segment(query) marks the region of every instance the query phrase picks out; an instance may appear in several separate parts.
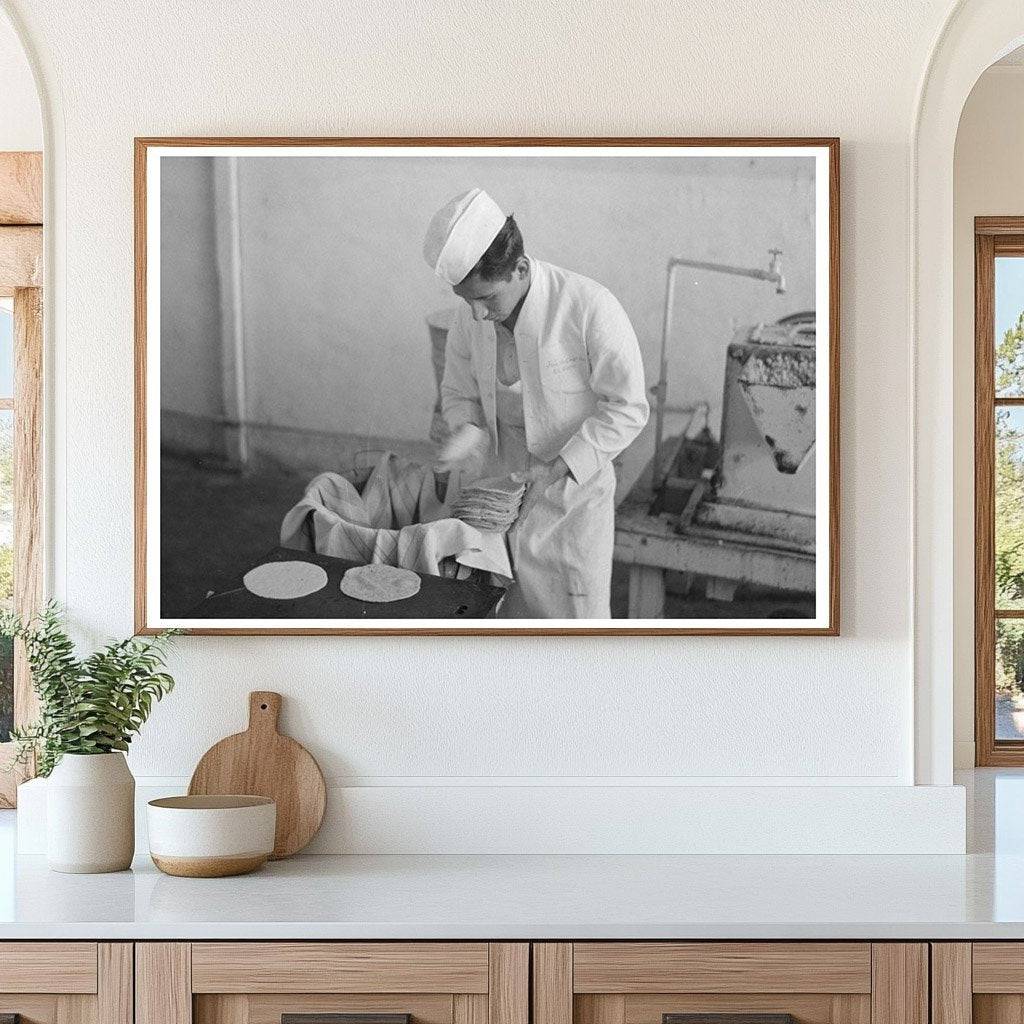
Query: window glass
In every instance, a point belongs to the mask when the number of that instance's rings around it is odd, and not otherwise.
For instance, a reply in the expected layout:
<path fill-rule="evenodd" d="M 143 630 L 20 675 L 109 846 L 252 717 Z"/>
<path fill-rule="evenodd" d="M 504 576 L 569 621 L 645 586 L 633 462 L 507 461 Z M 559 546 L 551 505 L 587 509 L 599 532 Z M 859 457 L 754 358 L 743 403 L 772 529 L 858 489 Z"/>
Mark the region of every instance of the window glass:
<path fill-rule="evenodd" d="M 1024 622 L 1016 619 L 996 620 L 996 740 L 1024 740 L 1024 638 Z"/>
<path fill-rule="evenodd" d="M 0 397 L 13 398 L 13 300 L 0 298 Z"/>
<path fill-rule="evenodd" d="M 1024 397 L 1024 257 L 1011 256 L 995 258 L 994 340 L 995 346 L 995 397 Z"/>
<path fill-rule="evenodd" d="M 992 300 L 993 362 L 992 391 L 987 393 L 984 380 L 979 379 L 978 398 L 986 418 L 991 415 L 994 438 L 992 490 L 993 505 L 987 504 L 986 487 L 978 491 L 977 513 L 982 537 L 992 527 L 993 564 L 977 563 L 976 572 L 993 589 L 995 621 L 978 622 L 983 631 L 976 640 L 980 646 L 995 642 L 995 680 L 978 678 L 979 694 L 984 692 L 986 702 L 990 700 L 994 681 L 995 740 L 1013 744 L 1024 754 L 1024 253 L 1015 240 L 1012 255 L 995 257 Z M 993 751 L 979 751 L 980 763 L 986 763 Z M 979 276 L 979 317 L 985 312 L 980 303 L 983 277 Z M 988 356 L 981 350 L 981 365 L 987 364 Z"/>
<path fill-rule="evenodd" d="M 6 609 L 13 606 L 13 483 L 14 415 L 12 410 L 0 410 L 0 606 Z M 13 722 L 13 647 L 11 641 L 0 637 L 0 742 L 7 741 Z"/>
<path fill-rule="evenodd" d="M 995 609 L 1024 609 L 1024 406 L 998 407 L 995 412 Z"/>

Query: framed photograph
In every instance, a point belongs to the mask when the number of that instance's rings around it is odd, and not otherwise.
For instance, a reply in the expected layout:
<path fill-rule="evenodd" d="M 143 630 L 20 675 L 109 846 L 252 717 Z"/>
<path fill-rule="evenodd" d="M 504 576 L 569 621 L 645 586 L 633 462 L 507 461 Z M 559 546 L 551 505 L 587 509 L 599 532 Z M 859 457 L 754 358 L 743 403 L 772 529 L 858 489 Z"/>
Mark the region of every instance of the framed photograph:
<path fill-rule="evenodd" d="M 837 139 L 371 139 L 136 139 L 136 619 L 140 633 L 174 626 L 201 633 L 488 634 L 838 634 L 839 144 Z"/>

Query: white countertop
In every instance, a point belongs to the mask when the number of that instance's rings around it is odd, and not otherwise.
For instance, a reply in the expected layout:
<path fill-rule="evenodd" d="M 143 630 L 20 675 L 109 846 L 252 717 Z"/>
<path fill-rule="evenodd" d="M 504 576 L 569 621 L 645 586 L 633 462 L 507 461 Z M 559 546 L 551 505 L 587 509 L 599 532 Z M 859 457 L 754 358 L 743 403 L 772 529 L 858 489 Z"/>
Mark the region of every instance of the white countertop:
<path fill-rule="evenodd" d="M 832 857 L 706 856 L 400 856 L 302 857 L 269 865 L 257 874 L 233 879 L 191 880 L 166 877 L 141 860 L 132 872 L 97 876 L 60 875 L 48 871 L 41 857 L 20 858 L 9 881 L 0 882 L 0 938 L 189 939 L 588 939 L 878 938 L 883 939 L 1024 938 L 1024 856 L 965 856 Z"/>
<path fill-rule="evenodd" d="M 273 863 L 253 875 L 230 879 L 188 880 L 161 875 L 147 858 L 138 857 L 133 871 L 107 875 L 61 875 L 49 871 L 42 856 L 15 857 L 12 812 L 0 812 L 0 939 L 493 939 L 1024 939 L 1024 772 L 974 772 L 963 779 L 969 794 L 971 853 L 963 856 L 310 856 Z"/>

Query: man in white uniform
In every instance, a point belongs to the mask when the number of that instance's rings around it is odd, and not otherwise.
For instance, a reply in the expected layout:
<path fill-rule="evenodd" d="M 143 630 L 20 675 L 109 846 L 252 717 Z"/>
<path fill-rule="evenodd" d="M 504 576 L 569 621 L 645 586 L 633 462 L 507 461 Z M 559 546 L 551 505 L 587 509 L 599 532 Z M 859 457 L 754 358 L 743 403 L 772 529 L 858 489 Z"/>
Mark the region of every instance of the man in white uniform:
<path fill-rule="evenodd" d="M 636 336 L 623 307 L 605 287 L 583 276 L 526 255 L 518 226 L 482 189 L 471 189 L 448 202 L 432 219 L 423 247 L 427 263 L 465 301 L 448 333 L 442 389 L 442 412 L 449 429 L 481 438 L 481 455 L 490 460 L 486 472 L 518 473 L 530 483 L 520 516 L 508 535 L 516 580 L 501 608 L 504 616 L 530 618 L 610 618 L 610 587 L 614 533 L 615 474 L 612 462 L 639 434 L 649 416 L 642 360 Z"/>

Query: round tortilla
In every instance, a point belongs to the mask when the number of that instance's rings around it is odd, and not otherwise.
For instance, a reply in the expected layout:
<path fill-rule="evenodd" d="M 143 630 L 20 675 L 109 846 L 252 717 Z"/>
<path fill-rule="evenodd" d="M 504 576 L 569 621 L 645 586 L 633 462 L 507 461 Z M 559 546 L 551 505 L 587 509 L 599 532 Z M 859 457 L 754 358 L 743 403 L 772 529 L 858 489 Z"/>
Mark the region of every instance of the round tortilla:
<path fill-rule="evenodd" d="M 250 592 L 261 597 L 276 600 L 291 600 L 310 595 L 324 588 L 329 580 L 326 570 L 315 564 L 303 561 L 282 561 L 265 563 L 247 572 L 243 578 L 243 585 Z"/>
<path fill-rule="evenodd" d="M 340 589 L 344 594 L 356 600 L 375 603 L 385 603 L 412 598 L 421 589 L 421 579 L 416 573 L 410 570 L 382 564 L 371 564 L 348 569 L 341 580 Z"/>

